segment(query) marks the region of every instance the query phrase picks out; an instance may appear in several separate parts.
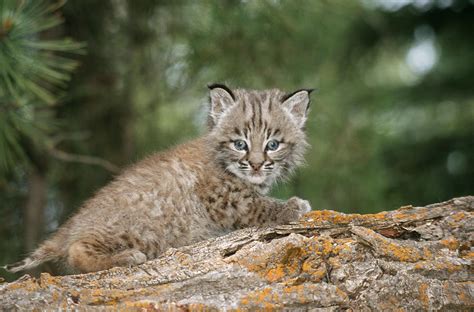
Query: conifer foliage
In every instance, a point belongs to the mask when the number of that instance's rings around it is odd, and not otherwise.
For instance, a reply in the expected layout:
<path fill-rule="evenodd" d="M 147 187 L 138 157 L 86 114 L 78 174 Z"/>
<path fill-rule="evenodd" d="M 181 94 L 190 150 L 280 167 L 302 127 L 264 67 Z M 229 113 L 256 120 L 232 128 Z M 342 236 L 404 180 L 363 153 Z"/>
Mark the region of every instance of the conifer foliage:
<path fill-rule="evenodd" d="M 0 172 L 10 169 L 15 164 L 28 162 L 27 152 L 24 146 L 25 142 L 35 150 L 42 151 L 47 147 L 49 137 L 54 129 L 55 122 L 51 108 L 56 105 L 61 97 L 61 91 L 66 85 L 74 68 L 78 65 L 76 61 L 68 57 L 64 53 L 79 53 L 84 50 L 82 44 L 66 38 L 55 38 L 58 27 L 63 21 L 58 11 L 65 1 L 55 2 L 40 0 L 0 0 Z"/>

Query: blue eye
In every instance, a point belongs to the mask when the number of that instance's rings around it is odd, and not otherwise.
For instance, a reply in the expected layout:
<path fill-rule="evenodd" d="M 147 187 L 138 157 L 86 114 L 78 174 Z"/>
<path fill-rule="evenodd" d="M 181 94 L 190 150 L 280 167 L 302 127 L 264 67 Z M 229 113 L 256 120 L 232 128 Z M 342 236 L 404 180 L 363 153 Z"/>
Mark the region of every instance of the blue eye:
<path fill-rule="evenodd" d="M 240 151 L 247 150 L 247 145 L 245 141 L 243 140 L 235 140 L 234 142 L 234 146 L 236 150 Z"/>
<path fill-rule="evenodd" d="M 266 149 L 270 151 L 274 151 L 278 149 L 279 145 L 279 142 L 275 140 L 270 140 L 267 144 Z"/>

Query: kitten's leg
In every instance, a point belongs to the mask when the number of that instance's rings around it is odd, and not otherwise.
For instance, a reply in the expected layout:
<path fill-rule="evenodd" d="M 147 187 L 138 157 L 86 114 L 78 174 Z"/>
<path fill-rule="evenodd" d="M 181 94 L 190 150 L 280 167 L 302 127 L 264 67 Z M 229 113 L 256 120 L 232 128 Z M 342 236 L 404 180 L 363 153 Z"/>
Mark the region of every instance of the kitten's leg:
<path fill-rule="evenodd" d="M 284 203 L 283 207 L 278 211 L 274 211 L 273 216 L 274 219 L 277 224 L 286 223 L 300 219 L 304 215 L 312 210 L 311 206 L 308 201 L 297 197 L 293 197 Z"/>
<path fill-rule="evenodd" d="M 308 201 L 295 197 L 290 198 L 288 201 L 283 201 L 268 197 L 257 197 L 252 203 L 252 210 L 250 214 L 251 218 L 247 219 L 248 223 L 246 222 L 248 226 L 262 225 L 283 224 L 298 220 L 307 212 L 311 211 L 311 207 Z"/>
<path fill-rule="evenodd" d="M 96 239 L 90 240 L 80 240 L 73 243 L 68 250 L 68 264 L 74 269 L 84 272 L 89 272 L 103 270 L 118 266 L 129 266 L 144 263 L 147 259 L 146 255 L 137 249 L 127 249 L 115 251 L 104 243 Z"/>

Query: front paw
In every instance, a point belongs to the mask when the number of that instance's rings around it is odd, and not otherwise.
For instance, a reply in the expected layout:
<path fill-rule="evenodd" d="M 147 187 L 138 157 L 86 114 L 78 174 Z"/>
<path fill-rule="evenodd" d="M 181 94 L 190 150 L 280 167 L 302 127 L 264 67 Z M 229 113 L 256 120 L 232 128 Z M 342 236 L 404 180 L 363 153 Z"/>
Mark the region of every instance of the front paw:
<path fill-rule="evenodd" d="M 311 211 L 311 207 L 308 201 L 297 197 L 291 197 L 285 204 L 282 210 L 277 218 L 277 223 L 282 224 L 290 222 L 299 220 L 303 215 Z"/>
<path fill-rule="evenodd" d="M 134 249 L 127 249 L 115 255 L 111 258 L 112 261 L 115 266 L 123 266 L 128 267 L 141 264 L 147 261 L 147 257 L 145 254 L 138 250 Z"/>
<path fill-rule="evenodd" d="M 297 218 L 301 217 L 312 210 L 310 203 L 306 200 L 296 197 L 291 197 L 287 202 L 288 205 L 290 209 L 294 210 L 297 214 Z"/>

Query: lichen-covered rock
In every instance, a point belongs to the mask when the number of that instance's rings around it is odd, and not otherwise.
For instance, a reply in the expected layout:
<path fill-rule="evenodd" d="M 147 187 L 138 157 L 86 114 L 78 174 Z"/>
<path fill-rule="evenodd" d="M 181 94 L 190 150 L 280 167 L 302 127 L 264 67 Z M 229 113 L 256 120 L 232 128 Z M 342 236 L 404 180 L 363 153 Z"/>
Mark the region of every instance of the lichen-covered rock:
<path fill-rule="evenodd" d="M 55 277 L 43 273 L 38 279 L 26 276 L 14 282 L 0 284 L 0 308 L 7 310 L 82 310 L 87 309 L 140 311 L 145 310 L 236 310 L 251 311 L 264 309 L 302 311 L 313 309 L 326 311 L 347 310 L 409 311 L 416 310 L 474 310 L 474 273 L 472 268 L 474 231 L 474 196 L 469 196 L 425 207 L 403 207 L 395 211 L 368 215 L 344 214 L 332 211 L 312 211 L 299 222 L 278 227 L 240 230 L 225 236 L 177 249 L 171 249 L 158 259 L 133 268 L 116 268 L 96 273 Z"/>

